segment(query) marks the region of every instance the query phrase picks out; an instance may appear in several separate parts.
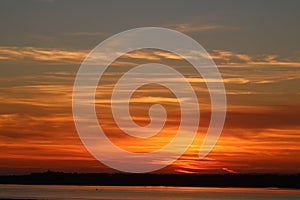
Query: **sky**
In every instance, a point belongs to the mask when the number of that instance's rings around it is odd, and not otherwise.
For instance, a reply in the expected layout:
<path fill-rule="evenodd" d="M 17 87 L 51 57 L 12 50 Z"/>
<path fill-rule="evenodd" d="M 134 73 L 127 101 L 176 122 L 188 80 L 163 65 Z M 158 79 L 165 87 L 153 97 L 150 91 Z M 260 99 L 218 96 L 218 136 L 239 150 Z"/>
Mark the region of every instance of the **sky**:
<path fill-rule="evenodd" d="M 197 90 L 201 111 L 201 117 L 196 139 L 186 152 L 176 162 L 156 172 L 157 173 L 298 173 L 300 166 L 300 125 L 299 121 L 300 103 L 300 24 L 299 1 L 164 1 L 160 2 L 132 1 L 81 1 L 31 0 L 25 1 L 5 0 L 0 2 L 0 160 L 0 174 L 16 174 L 49 170 L 71 172 L 116 172 L 95 159 L 86 149 L 79 138 L 74 124 L 72 112 L 72 91 L 76 73 L 84 59 L 93 48 L 108 37 L 129 29 L 141 27 L 161 27 L 173 29 L 184 33 L 199 42 L 208 52 L 217 65 L 224 80 L 227 98 L 227 116 L 222 134 L 212 152 L 204 159 L 198 159 L 199 147 L 207 130 L 210 117 L 210 101 L 206 86 L 201 77 L 194 77 L 192 85 Z M 172 53 L 153 50 L 134 51 L 120 57 L 106 73 L 101 86 L 97 90 L 96 111 L 106 114 L 98 117 L 111 141 L 128 151 L 138 152 L 153 151 L 167 144 L 170 139 L 175 136 L 180 119 L 177 100 L 170 91 L 157 85 L 144 86 L 131 97 L 132 109 L 136 109 L 134 118 L 137 123 L 145 126 L 149 121 L 147 114 L 149 106 L 154 102 L 162 103 L 167 109 L 169 118 L 163 131 L 148 140 L 133 138 L 119 131 L 111 115 L 109 103 L 109 97 L 111 93 L 111 82 L 120 78 L 120 72 L 136 65 L 154 61 L 169 65 L 188 74 L 189 64 Z"/>

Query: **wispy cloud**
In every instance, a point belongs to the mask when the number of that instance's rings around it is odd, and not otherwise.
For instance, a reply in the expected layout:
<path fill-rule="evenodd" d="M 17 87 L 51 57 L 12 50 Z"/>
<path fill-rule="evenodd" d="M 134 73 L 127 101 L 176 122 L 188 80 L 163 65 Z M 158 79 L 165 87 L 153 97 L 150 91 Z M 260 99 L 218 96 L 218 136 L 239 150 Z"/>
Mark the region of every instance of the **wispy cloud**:
<path fill-rule="evenodd" d="M 231 169 L 223 167 L 222 170 L 223 170 L 229 173 L 233 173 L 236 174 L 237 172 Z"/>
<path fill-rule="evenodd" d="M 167 25 L 165 26 L 178 31 L 186 33 L 200 32 L 209 31 L 221 31 L 236 30 L 240 30 L 241 28 L 239 27 L 229 26 L 213 24 L 206 24 L 188 23 L 183 23 L 179 24 L 173 24 Z"/>
<path fill-rule="evenodd" d="M 35 61 L 45 61 L 51 63 L 51 62 L 68 63 L 70 64 L 79 63 L 84 59 L 88 52 L 89 51 L 77 50 L 72 50 L 52 49 L 46 48 L 24 47 L 0 47 L 0 60 L 7 60 L 20 61 L 20 60 L 24 61 L 28 60 Z"/>
<path fill-rule="evenodd" d="M 46 48 L 24 47 L 14 47 L 2 46 L 0 49 L 0 61 L 17 61 L 15 62 L 24 61 L 44 61 L 48 63 L 54 63 L 76 64 L 81 63 L 88 54 L 90 50 L 76 50 L 60 49 Z M 284 65 L 300 67 L 300 60 L 296 55 L 289 58 L 280 57 L 279 55 L 271 54 L 259 55 L 255 55 L 230 51 L 226 50 L 213 50 L 209 53 L 210 57 L 214 59 L 216 63 L 220 65 L 233 64 L 241 64 L 262 65 L 266 64 L 279 65 L 285 66 Z M 123 55 L 123 58 L 127 58 L 129 60 L 118 60 L 119 64 L 132 64 L 133 60 L 131 59 L 142 59 L 146 61 L 160 61 L 164 59 L 177 60 L 183 60 L 183 57 L 180 56 L 171 52 L 156 50 L 148 51 L 140 50 L 139 50 Z M 91 58 L 96 61 L 101 60 L 105 60 L 109 59 L 110 55 L 105 56 L 101 54 L 97 54 L 95 58 Z M 189 58 L 193 59 L 194 57 L 205 56 L 199 52 L 190 52 L 190 57 Z"/>
<path fill-rule="evenodd" d="M 278 55 L 272 54 L 265 54 L 261 55 L 249 54 L 237 52 L 225 50 L 213 50 L 210 52 L 210 56 L 219 64 L 243 64 L 258 65 L 256 66 L 263 65 L 280 65 L 285 66 L 287 65 L 293 67 L 300 67 L 300 61 L 298 56 L 296 55 L 292 55 L 288 58 L 282 57 Z"/>

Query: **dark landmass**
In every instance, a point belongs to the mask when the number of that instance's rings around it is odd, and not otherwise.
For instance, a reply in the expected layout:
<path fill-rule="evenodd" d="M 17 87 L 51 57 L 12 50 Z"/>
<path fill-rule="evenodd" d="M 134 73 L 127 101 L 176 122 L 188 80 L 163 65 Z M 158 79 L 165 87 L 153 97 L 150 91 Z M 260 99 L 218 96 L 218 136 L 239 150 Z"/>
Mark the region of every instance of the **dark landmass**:
<path fill-rule="evenodd" d="M 84 174 L 80 173 L 73 173 L 53 172 L 49 171 L 42 173 L 34 173 L 27 175 L 4 175 L 0 176 L 0 184 L 12 184 L 45 185 L 88 185 L 111 186 L 170 186 L 193 187 L 241 187 L 258 188 L 265 187 L 288 188 L 293 188 L 300 189 L 300 174 L 289 175 L 269 174 L 235 174 L 213 175 L 187 174 L 134 174 L 118 173 L 114 174 L 94 173 L 88 173 Z"/>

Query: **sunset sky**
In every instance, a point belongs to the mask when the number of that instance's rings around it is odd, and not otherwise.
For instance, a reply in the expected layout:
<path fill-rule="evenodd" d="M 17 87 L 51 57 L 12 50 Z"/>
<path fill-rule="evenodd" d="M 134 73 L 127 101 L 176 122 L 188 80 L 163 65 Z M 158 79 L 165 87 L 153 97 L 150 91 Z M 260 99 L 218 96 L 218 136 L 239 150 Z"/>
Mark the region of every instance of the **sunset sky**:
<path fill-rule="evenodd" d="M 183 32 L 197 41 L 206 49 L 219 68 L 227 91 L 227 116 L 222 134 L 216 146 L 206 158 L 198 159 L 199 148 L 207 130 L 210 118 L 210 100 L 204 81 L 200 76 L 188 79 L 197 92 L 201 111 L 201 117 L 197 137 L 184 155 L 171 165 L 158 171 L 160 173 L 298 173 L 300 168 L 300 25 L 299 1 L 188 1 L 164 1 L 160 2 L 124 1 L 78 1 L 34 0 L 24 1 L 6 0 L 0 2 L 0 174 L 15 174 L 50 170 L 69 172 L 116 172 L 97 161 L 86 149 L 79 138 L 74 124 L 72 112 L 72 91 L 76 73 L 84 59 L 93 48 L 108 37 L 129 29 L 141 27 L 164 27 Z M 171 66 L 189 76 L 189 64 L 180 57 L 169 52 L 152 49 L 134 51 L 122 56 L 111 65 L 97 91 L 96 110 L 104 114 L 98 120 L 111 141 L 126 150 L 136 152 L 149 152 L 163 147 L 175 136 L 180 120 L 180 114 L 176 97 L 169 91 L 158 85 L 149 85 L 142 88 L 133 95 L 131 101 L 132 116 L 136 123 L 143 126 L 149 123 L 148 109 L 152 102 L 162 103 L 168 112 L 168 120 L 163 130 L 157 135 L 148 139 L 137 139 L 120 132 L 111 116 L 110 107 L 111 83 L 117 81 L 123 71 L 140 64 L 156 62 Z"/>

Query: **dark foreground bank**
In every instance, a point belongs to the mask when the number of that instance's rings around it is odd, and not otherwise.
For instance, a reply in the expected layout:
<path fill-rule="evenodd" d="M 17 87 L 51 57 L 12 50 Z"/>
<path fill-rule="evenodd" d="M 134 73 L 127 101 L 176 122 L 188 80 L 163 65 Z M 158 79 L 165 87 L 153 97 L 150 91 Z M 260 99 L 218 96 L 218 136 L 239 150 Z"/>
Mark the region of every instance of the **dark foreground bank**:
<path fill-rule="evenodd" d="M 46 172 L 44 173 L 34 173 L 27 175 L 10 175 L 0 176 L 0 184 L 13 184 L 48 185 L 82 185 L 117 186 L 159 186 L 204 187 L 244 187 L 253 188 L 266 187 L 289 188 L 295 188 L 300 189 L 300 174 L 290 175 L 264 174 L 255 175 L 251 174 L 236 174 L 214 175 L 183 174 L 113 174 L 91 173 L 84 174 L 74 173 L 50 172 Z"/>

